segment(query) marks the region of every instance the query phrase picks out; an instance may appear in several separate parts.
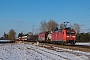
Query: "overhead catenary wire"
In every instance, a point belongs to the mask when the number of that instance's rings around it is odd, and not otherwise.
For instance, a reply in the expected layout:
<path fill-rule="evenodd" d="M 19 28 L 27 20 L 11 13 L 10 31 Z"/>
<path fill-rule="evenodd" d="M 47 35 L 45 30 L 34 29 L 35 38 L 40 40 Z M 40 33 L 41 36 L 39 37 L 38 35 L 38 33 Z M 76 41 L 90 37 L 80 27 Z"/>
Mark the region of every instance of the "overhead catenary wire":
<path fill-rule="evenodd" d="M 88 10 L 90 11 L 90 8 L 86 8 L 88 9 L 83 10 L 78 13 L 72 14 L 72 15 L 64 19 L 64 21 L 68 19 L 67 18 L 69 18 L 74 17 L 74 16 L 84 12 Z M 90 16 L 88 13 L 87 15 L 76 18 L 70 19 L 69 20 L 73 21 L 74 20 L 75 20 L 86 17 Z"/>
<path fill-rule="evenodd" d="M 86 15 L 84 16 L 73 19 L 70 20 L 75 20 L 83 18 L 90 16 L 90 15 Z"/>
<path fill-rule="evenodd" d="M 87 8 L 87 9 L 80 11 L 79 10 L 79 14 L 84 12 L 88 10 L 90 10 L 90 8 Z M 70 17 L 78 14 L 76 13 L 70 16 Z"/>

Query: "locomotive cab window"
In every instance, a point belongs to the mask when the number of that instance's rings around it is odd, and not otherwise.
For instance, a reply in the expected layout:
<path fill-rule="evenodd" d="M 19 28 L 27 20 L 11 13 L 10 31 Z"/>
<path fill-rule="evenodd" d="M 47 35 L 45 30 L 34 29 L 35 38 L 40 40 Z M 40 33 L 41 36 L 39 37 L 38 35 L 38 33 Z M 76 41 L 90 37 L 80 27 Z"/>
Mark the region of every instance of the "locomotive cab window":
<path fill-rule="evenodd" d="M 75 34 L 74 30 L 72 33 L 71 31 L 71 34 Z"/>
<path fill-rule="evenodd" d="M 73 31 L 66 31 L 66 34 L 75 34 L 75 32 Z"/>
<path fill-rule="evenodd" d="M 66 31 L 66 34 L 70 34 L 70 31 Z"/>

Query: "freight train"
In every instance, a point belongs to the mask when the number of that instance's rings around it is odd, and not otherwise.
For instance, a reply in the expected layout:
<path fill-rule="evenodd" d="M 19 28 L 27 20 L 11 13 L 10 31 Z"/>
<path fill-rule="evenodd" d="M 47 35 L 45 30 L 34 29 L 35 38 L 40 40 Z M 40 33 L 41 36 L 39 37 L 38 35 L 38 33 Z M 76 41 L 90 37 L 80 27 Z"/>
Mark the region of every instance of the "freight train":
<path fill-rule="evenodd" d="M 76 42 L 76 34 L 75 30 L 70 28 L 69 26 L 68 28 L 62 29 L 60 29 L 56 31 L 50 31 L 42 32 L 37 35 L 32 35 L 31 34 L 30 39 L 26 39 L 29 41 L 36 41 L 49 43 L 53 43 L 65 45 L 68 44 L 74 45 Z"/>
<path fill-rule="evenodd" d="M 43 42 L 41 41 L 46 42 L 48 42 L 51 43 L 49 42 L 54 43 L 64 44 L 65 45 L 69 43 L 69 44 L 74 45 L 76 42 L 76 34 L 75 30 L 70 28 L 70 27 L 64 29 L 60 29 L 56 31 L 51 32 L 53 31 L 43 32 L 38 34 L 38 41 Z"/>

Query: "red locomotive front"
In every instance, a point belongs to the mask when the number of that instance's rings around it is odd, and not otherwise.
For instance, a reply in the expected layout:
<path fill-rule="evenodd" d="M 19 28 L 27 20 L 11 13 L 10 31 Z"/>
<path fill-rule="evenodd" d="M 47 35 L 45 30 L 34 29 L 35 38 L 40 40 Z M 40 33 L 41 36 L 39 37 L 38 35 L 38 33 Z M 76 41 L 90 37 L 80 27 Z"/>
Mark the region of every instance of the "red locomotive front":
<path fill-rule="evenodd" d="M 72 44 L 72 45 L 75 44 L 76 40 L 76 34 L 75 30 L 71 29 L 73 30 L 66 30 L 66 42 Z"/>
<path fill-rule="evenodd" d="M 72 45 L 74 45 L 76 41 L 76 33 L 74 29 L 65 29 L 61 30 L 55 31 L 52 33 L 52 39 L 50 39 L 54 42 L 63 43 L 63 44 L 70 43 Z"/>

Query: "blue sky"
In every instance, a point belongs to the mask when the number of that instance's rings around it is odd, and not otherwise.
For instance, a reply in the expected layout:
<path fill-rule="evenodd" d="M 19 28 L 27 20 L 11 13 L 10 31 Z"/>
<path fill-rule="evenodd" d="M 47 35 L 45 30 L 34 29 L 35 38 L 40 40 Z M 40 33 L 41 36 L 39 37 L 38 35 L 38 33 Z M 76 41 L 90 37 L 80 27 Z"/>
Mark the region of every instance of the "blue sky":
<path fill-rule="evenodd" d="M 4 36 L 3 35 L 4 32 L 8 33 L 10 29 L 14 29 L 17 33 L 18 35 L 18 33 L 23 31 L 25 33 L 32 31 L 32 26 L 35 25 L 34 28 L 40 27 L 39 26 L 41 21 L 45 20 L 48 21 L 51 19 L 55 20 L 58 24 L 59 24 L 65 21 L 69 21 L 70 22 L 69 24 L 77 23 L 82 25 L 84 25 L 80 27 L 83 29 L 90 29 L 90 0 L 0 0 L 0 36 Z"/>

